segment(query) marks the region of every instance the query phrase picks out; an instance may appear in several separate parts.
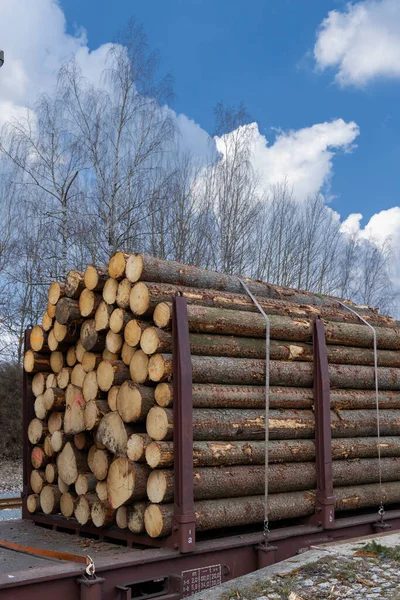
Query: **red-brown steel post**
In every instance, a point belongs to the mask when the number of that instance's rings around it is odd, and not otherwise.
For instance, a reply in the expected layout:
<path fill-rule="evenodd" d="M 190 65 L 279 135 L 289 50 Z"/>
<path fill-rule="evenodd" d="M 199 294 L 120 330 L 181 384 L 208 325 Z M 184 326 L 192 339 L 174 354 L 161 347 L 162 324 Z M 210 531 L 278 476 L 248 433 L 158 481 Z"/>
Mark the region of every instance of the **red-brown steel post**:
<path fill-rule="evenodd" d="M 181 296 L 176 296 L 173 301 L 172 329 L 173 337 L 173 384 L 174 402 L 173 407 L 174 429 L 173 435 L 174 449 L 174 499 L 173 538 L 174 546 L 182 553 L 192 552 L 195 547 L 195 525 L 193 487 L 193 436 L 192 413 L 192 369 L 190 352 L 189 331 L 186 299 Z"/>
<path fill-rule="evenodd" d="M 23 462 L 23 479 L 22 502 L 22 517 L 25 519 L 33 517 L 27 509 L 27 498 L 29 494 L 30 486 L 30 478 L 32 469 L 31 456 L 31 449 L 27 434 L 29 422 L 34 418 L 34 396 L 32 392 L 32 375 L 28 373 L 23 368 L 22 407 L 22 430 Z M 24 356 L 30 347 L 30 329 L 26 329 L 24 335 Z"/>
<path fill-rule="evenodd" d="M 322 320 L 318 318 L 314 321 L 313 330 L 314 385 L 315 442 L 316 454 L 316 467 L 317 483 L 315 515 L 311 518 L 313 522 L 322 526 L 325 530 L 334 527 L 335 517 L 335 500 L 333 492 L 332 457 L 330 407 L 330 384 L 325 333 Z"/>

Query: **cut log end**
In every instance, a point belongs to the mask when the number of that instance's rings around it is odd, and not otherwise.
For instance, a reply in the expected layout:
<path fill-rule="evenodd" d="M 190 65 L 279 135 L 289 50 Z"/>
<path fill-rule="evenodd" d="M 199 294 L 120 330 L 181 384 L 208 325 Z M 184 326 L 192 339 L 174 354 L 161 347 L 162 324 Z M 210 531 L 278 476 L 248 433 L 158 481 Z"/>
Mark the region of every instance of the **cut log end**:
<path fill-rule="evenodd" d="M 126 253 L 120 252 L 116 252 L 110 259 L 108 265 L 108 272 L 110 277 L 117 280 L 124 277 L 127 257 Z"/>
<path fill-rule="evenodd" d="M 138 350 L 133 354 L 129 368 L 130 373 L 132 381 L 138 383 L 144 383 L 148 380 L 149 372 L 149 357 L 142 350 Z"/>
<path fill-rule="evenodd" d="M 171 384 L 167 383 L 159 383 L 155 389 L 155 400 L 158 405 L 162 407 L 167 407 L 173 404 L 173 389 Z"/>
<path fill-rule="evenodd" d="M 58 301 L 65 293 L 65 284 L 60 282 L 54 282 L 50 285 L 48 293 L 48 300 L 52 305 L 56 305 Z"/>
<path fill-rule="evenodd" d="M 112 524 L 114 520 L 115 516 L 115 510 L 108 505 L 108 503 L 103 503 L 97 500 L 93 505 L 91 511 L 91 518 L 93 522 L 96 527 L 106 527 Z"/>
<path fill-rule="evenodd" d="M 128 525 L 128 520 L 127 518 L 128 510 L 126 506 L 122 506 L 117 509 L 116 514 L 116 522 L 117 526 L 121 529 L 126 529 Z"/>
<path fill-rule="evenodd" d="M 38 494 L 30 494 L 27 499 L 27 508 L 28 512 L 32 514 L 39 511 L 40 509 L 40 498 Z"/>
<path fill-rule="evenodd" d="M 58 513 L 60 509 L 60 505 L 61 493 L 59 489 L 55 486 L 51 485 L 45 485 L 40 494 L 40 504 L 42 511 L 46 514 L 54 514 Z"/>
<path fill-rule="evenodd" d="M 37 325 L 32 328 L 30 335 L 30 345 L 33 351 L 40 352 L 45 347 L 46 343 L 47 335 L 45 337 L 45 333 L 43 329 L 40 325 Z"/>
<path fill-rule="evenodd" d="M 86 269 L 84 275 L 84 283 L 87 289 L 93 291 L 97 291 L 101 290 L 108 276 L 106 267 L 97 267 L 93 265 L 89 265 Z"/>
<path fill-rule="evenodd" d="M 132 347 L 136 347 L 139 344 L 142 333 L 142 330 L 137 320 L 131 319 L 127 324 L 124 330 L 124 339 L 127 344 Z"/>
<path fill-rule="evenodd" d="M 163 512 L 161 507 L 157 505 L 151 505 L 147 507 L 144 515 L 145 527 L 147 534 L 152 538 L 163 537 L 169 529 L 169 523 L 166 523 Z"/>
<path fill-rule="evenodd" d="M 28 438 L 31 444 L 35 445 L 39 443 L 42 439 L 44 434 L 45 434 L 46 430 L 42 421 L 36 418 L 29 423 L 27 432 Z"/>
<path fill-rule="evenodd" d="M 169 481 L 166 472 L 161 470 L 153 470 L 150 475 L 147 482 L 147 494 L 150 502 L 157 504 L 165 501 L 169 486 L 168 487 Z"/>
<path fill-rule="evenodd" d="M 160 441 L 166 439 L 171 434 L 172 428 L 172 424 L 169 418 L 169 414 L 166 409 L 156 406 L 151 408 L 147 416 L 146 427 L 147 433 L 152 439 L 156 441 Z"/>
<path fill-rule="evenodd" d="M 154 327 L 149 327 L 144 330 L 141 336 L 140 345 L 142 349 L 146 354 L 151 355 L 158 351 L 159 343 L 159 337 L 157 331 Z"/>
<path fill-rule="evenodd" d="M 104 301 L 109 305 L 113 305 L 116 301 L 117 294 L 118 290 L 118 281 L 115 279 L 110 278 L 106 282 L 103 289 L 103 293 L 102 293 Z"/>
<path fill-rule="evenodd" d="M 138 316 L 144 315 L 149 309 L 150 303 L 150 294 L 148 288 L 146 284 L 142 282 L 138 282 L 132 287 L 130 295 L 130 307 L 132 312 Z"/>
<path fill-rule="evenodd" d="M 74 507 L 76 495 L 70 492 L 66 492 L 61 495 L 60 501 L 60 508 L 62 515 L 68 519 L 72 517 L 74 513 Z"/>
<path fill-rule="evenodd" d="M 131 283 L 135 283 L 139 281 L 142 275 L 144 265 L 142 255 L 138 254 L 133 254 L 135 255 L 130 255 L 126 261 L 125 269 L 125 273 L 127 278 Z"/>
<path fill-rule="evenodd" d="M 156 354 L 150 357 L 148 365 L 148 374 L 151 381 L 158 382 L 162 381 L 165 378 L 169 378 L 172 374 L 171 370 L 172 362 L 171 360 L 167 360 L 164 355 L 160 354 Z"/>
<path fill-rule="evenodd" d="M 170 304 L 166 303 L 167 302 L 162 302 L 157 305 L 154 311 L 153 316 L 153 320 L 157 327 L 161 328 L 165 328 L 170 324 L 172 316 L 171 308 Z"/>

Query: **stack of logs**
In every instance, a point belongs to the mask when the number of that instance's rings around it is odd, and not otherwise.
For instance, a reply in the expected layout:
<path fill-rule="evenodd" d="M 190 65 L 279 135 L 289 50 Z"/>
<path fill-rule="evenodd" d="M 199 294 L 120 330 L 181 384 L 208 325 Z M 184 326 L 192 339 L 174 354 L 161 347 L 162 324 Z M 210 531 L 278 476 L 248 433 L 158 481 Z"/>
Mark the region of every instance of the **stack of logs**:
<path fill-rule="evenodd" d="M 28 511 L 62 515 L 83 525 L 116 526 L 138 534 L 161 537 L 171 534 L 173 513 L 174 475 L 171 303 L 179 291 L 187 300 L 193 380 L 193 451 L 196 528 L 201 531 L 262 522 L 264 514 L 265 362 L 265 320 L 243 288 L 239 278 L 152 257 L 118 252 L 110 259 L 108 267 L 87 266 L 86 272 L 70 271 L 65 283 L 53 283 L 49 289 L 47 310 L 40 326 L 33 327 L 23 366 L 32 377 L 35 418 L 30 422 L 27 434 L 32 446 L 30 484 L 32 491 L 27 500 Z M 244 280 L 270 318 L 269 518 L 273 520 L 304 517 L 314 512 L 316 482 L 313 399 L 313 321 L 320 316 L 325 324 L 331 392 L 331 414 L 334 492 L 337 511 L 379 505 L 382 496 L 385 504 L 400 502 L 400 323 L 371 309 L 352 305 L 376 330 L 378 350 L 382 489 L 379 480 L 372 330 L 333 297 L 319 296 L 248 279 Z"/>

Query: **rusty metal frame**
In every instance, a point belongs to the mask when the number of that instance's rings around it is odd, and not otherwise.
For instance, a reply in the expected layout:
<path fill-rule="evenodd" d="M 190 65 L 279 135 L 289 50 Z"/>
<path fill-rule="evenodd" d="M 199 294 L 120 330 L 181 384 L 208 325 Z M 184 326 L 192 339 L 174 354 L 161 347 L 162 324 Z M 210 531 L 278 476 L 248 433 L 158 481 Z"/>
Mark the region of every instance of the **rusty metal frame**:
<path fill-rule="evenodd" d="M 325 529 L 333 529 L 335 522 L 335 499 L 333 490 L 332 457 L 331 423 L 330 416 L 331 407 L 330 396 L 330 385 L 326 341 L 323 321 L 318 317 L 313 323 L 313 352 L 314 374 L 314 405 L 315 427 L 316 471 L 317 480 L 315 513 L 309 520 Z"/>
<path fill-rule="evenodd" d="M 33 376 L 23 369 L 22 409 L 22 425 L 23 447 L 23 488 L 21 496 L 22 498 L 22 517 L 25 519 L 33 517 L 27 508 L 27 498 L 30 492 L 30 478 L 32 470 L 30 443 L 26 434 L 30 421 L 35 417 L 34 410 L 34 404 L 35 398 L 32 391 L 32 382 Z M 30 348 L 30 337 L 31 329 L 26 329 L 24 335 L 24 355 Z"/>

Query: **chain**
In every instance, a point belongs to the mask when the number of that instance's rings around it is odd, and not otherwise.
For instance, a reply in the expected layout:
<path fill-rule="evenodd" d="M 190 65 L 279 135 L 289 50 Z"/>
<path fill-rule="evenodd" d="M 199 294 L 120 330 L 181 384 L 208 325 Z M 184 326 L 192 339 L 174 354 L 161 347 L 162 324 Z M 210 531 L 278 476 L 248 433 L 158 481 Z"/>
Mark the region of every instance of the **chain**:
<path fill-rule="evenodd" d="M 378 373 L 377 344 L 376 335 L 376 331 L 374 327 L 358 313 L 347 305 L 338 300 L 339 304 L 354 314 L 365 324 L 372 330 L 373 336 L 374 362 L 375 391 L 376 401 L 376 410 L 377 432 L 378 465 L 379 477 L 379 484 L 380 504 L 378 512 L 381 518 L 381 522 L 383 523 L 383 517 L 385 513 L 383 501 L 382 478 L 381 452 L 380 435 L 380 423 L 379 400 Z"/>
<path fill-rule="evenodd" d="M 267 544 L 270 532 L 269 527 L 268 504 L 268 490 L 269 484 L 268 473 L 269 451 L 268 444 L 269 446 L 269 393 L 270 371 L 270 366 L 269 362 L 270 358 L 270 319 L 264 311 L 243 280 L 240 279 L 239 281 L 266 321 L 266 365 L 265 388 L 265 475 L 264 498 L 264 513 L 263 536 Z"/>

